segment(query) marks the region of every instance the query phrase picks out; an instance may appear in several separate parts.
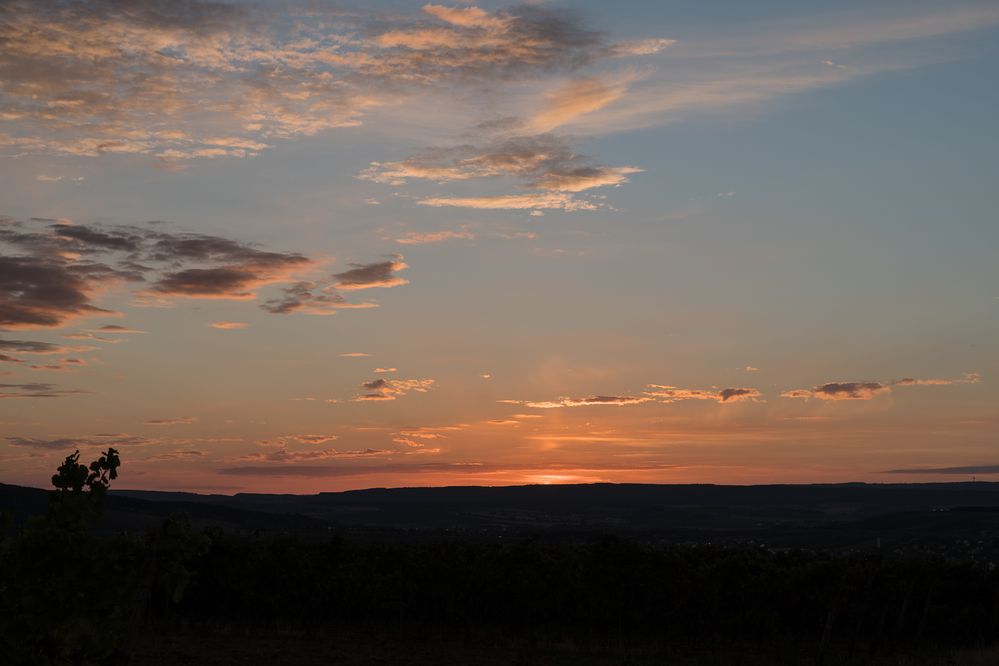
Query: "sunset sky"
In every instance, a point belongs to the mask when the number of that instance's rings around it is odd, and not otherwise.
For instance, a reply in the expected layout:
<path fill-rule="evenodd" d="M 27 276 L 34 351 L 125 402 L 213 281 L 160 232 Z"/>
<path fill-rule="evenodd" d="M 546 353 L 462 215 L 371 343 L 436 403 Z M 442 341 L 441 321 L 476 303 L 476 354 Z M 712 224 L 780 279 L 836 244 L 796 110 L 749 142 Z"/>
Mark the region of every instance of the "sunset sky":
<path fill-rule="evenodd" d="M 78 447 L 88 460 L 110 445 L 122 452 L 121 487 L 209 492 L 312 492 L 362 487 L 586 482 L 735 483 L 999 479 L 999 4 L 992 2 L 759 2 L 700 0 L 505 4 L 301 1 L 266 3 L 4 0 L 0 10 L 0 482 L 45 486 L 59 460 Z"/>

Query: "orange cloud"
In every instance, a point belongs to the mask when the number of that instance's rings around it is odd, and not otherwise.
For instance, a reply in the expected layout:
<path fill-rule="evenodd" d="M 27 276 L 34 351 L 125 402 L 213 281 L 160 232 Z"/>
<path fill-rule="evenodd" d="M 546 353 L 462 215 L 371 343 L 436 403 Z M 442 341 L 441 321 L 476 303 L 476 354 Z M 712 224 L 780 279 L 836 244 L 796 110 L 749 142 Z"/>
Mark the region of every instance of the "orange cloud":
<path fill-rule="evenodd" d="M 434 388 L 435 380 L 431 379 L 393 379 L 379 378 L 362 384 L 362 388 L 369 392 L 355 397 L 353 401 L 357 402 L 372 401 L 391 401 L 412 391 L 424 393 Z"/>
<path fill-rule="evenodd" d="M 614 83 L 606 83 L 596 78 L 587 78 L 577 79 L 547 94 L 545 108 L 527 121 L 527 125 L 532 133 L 544 133 L 571 122 L 578 117 L 600 109 L 622 98 L 632 77 L 626 76 L 618 78 Z"/>
<path fill-rule="evenodd" d="M 449 230 L 422 233 L 416 232 L 410 232 L 400 237 L 393 239 L 396 243 L 409 245 L 435 243 L 451 239 L 471 240 L 475 238 L 474 234 L 467 230 L 467 227 L 457 231 Z"/>
<path fill-rule="evenodd" d="M 194 423 L 198 418 L 190 416 L 186 416 L 184 417 L 162 418 L 156 419 L 152 419 L 144 421 L 144 425 L 158 426 L 162 426 L 185 425 Z"/>
<path fill-rule="evenodd" d="M 570 195 L 553 193 L 531 193 L 533 194 L 478 197 L 427 198 L 417 201 L 421 205 L 435 207 L 455 207 L 492 210 L 504 210 L 558 209 L 568 212 L 587 210 L 596 210 L 599 206 L 589 201 L 574 198 Z"/>

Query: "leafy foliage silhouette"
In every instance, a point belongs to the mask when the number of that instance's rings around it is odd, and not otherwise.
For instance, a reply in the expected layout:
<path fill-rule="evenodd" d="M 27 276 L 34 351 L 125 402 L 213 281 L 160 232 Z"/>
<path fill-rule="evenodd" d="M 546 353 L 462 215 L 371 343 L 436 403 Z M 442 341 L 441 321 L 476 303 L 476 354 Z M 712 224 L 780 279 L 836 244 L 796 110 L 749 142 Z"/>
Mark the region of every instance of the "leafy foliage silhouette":
<path fill-rule="evenodd" d="M 17 534 L 0 541 L 0 660 L 1 664 L 52 666 L 68 664 L 108 664 L 123 661 L 141 615 L 153 595 L 178 602 L 191 575 L 184 565 L 202 550 L 208 540 L 193 533 L 183 519 L 166 519 L 156 535 L 129 533 L 103 536 L 92 531 L 100 518 L 111 482 L 117 478 L 121 463 L 117 450 L 110 448 L 87 466 L 79 463 L 80 451 L 67 456 L 52 478 L 53 487 L 46 516 L 30 520 Z"/>

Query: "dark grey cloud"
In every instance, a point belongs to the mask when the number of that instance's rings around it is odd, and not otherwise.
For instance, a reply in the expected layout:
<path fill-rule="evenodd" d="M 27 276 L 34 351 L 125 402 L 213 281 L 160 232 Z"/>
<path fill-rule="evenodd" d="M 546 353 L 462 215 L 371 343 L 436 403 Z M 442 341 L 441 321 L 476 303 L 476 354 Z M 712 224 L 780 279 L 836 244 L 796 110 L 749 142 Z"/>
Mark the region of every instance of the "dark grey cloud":
<path fill-rule="evenodd" d="M 333 286 L 341 290 L 357 290 L 378 287 L 392 287 L 407 284 L 408 280 L 398 277 L 395 273 L 408 267 L 402 260 L 402 255 L 394 255 L 390 260 L 365 264 L 352 263 L 350 270 L 339 273 L 333 275 L 334 284 Z"/>
<path fill-rule="evenodd" d="M 69 449 L 93 446 L 97 447 L 114 446 L 137 446 L 157 443 L 156 440 L 138 436 L 97 434 L 89 436 L 65 438 L 47 439 L 24 437 L 5 437 L 7 443 L 12 446 L 40 449 Z"/>
<path fill-rule="evenodd" d="M 873 381 L 856 381 L 852 382 L 832 382 L 816 386 L 811 389 L 797 389 L 783 392 L 780 396 L 788 398 L 814 398 L 824 400 L 868 400 L 891 391 L 891 385 Z"/>
<path fill-rule="evenodd" d="M 104 325 L 96 329 L 102 332 L 117 334 L 127 334 L 142 333 L 145 331 L 138 330 L 127 326 L 117 325 Z"/>
<path fill-rule="evenodd" d="M 75 265 L 67 261 L 49 260 L 32 257 L 0 256 L 0 329 L 36 327 L 54 327 L 75 316 L 110 312 L 92 304 L 91 297 L 97 286 L 96 281 L 101 276 L 113 275 L 114 271 L 109 267 L 90 264 Z"/>
<path fill-rule="evenodd" d="M 300 281 L 283 289 L 283 296 L 267 300 L 260 307 L 269 312 L 277 314 L 288 314 L 294 312 L 302 312 L 312 314 L 333 314 L 342 309 L 360 309 L 377 307 L 376 303 L 366 302 L 358 303 L 350 302 L 341 294 L 337 290 L 331 282 L 326 284 L 309 281 Z"/>
<path fill-rule="evenodd" d="M 929 468 L 905 468 L 885 470 L 881 473 L 894 474 L 936 474 L 959 475 L 999 474 L 999 464 L 985 464 L 983 465 L 975 465 Z"/>
<path fill-rule="evenodd" d="M 942 379 L 931 378 L 927 379 L 909 377 L 889 382 L 867 381 L 833 382 L 822 384 L 809 389 L 798 389 L 782 392 L 781 397 L 805 399 L 815 398 L 823 400 L 868 400 L 884 394 L 890 393 L 894 387 L 899 386 L 907 387 L 918 386 L 946 386 L 962 384 L 978 384 L 981 380 L 981 375 L 973 372 L 963 374 L 960 378 Z"/>
<path fill-rule="evenodd" d="M 38 341 L 0 339 L 0 350 L 10 351 L 27 354 L 62 354 L 77 350 L 71 347 Z"/>
<path fill-rule="evenodd" d="M 734 402 L 746 400 L 754 400 L 760 397 L 760 391 L 754 388 L 726 388 L 719 391 L 718 396 L 719 402 Z"/>
<path fill-rule="evenodd" d="M 190 269 L 166 274 L 151 287 L 151 291 L 163 294 L 202 297 L 252 298 L 251 289 L 259 285 L 259 278 L 257 272 L 238 267 L 218 267 L 216 268 Z"/>
<path fill-rule="evenodd" d="M 104 250 L 131 252 L 138 251 L 144 239 L 137 234 L 122 230 L 113 230 L 107 231 L 81 225 L 55 224 L 50 227 L 55 235 L 62 238 L 76 241 L 81 245 L 91 251 L 99 249 Z"/>
<path fill-rule="evenodd" d="M 169 233 L 157 231 L 146 231 L 146 238 L 151 242 L 143 254 L 150 260 L 168 262 L 172 261 L 186 263 L 191 261 L 248 264 L 259 266 L 281 266 L 290 261 L 303 261 L 305 257 L 296 253 L 282 253 L 261 250 L 252 246 L 227 238 L 202 234 L 184 233 Z"/>
<path fill-rule="evenodd" d="M 301 253 L 268 251 L 230 238 L 123 225 L 111 227 L 43 221 L 24 223 L 8 220 L 0 228 L 0 329 L 58 327 L 77 317 L 111 313 L 94 304 L 96 294 L 117 283 L 148 283 L 139 295 L 160 300 L 165 297 L 251 299 L 265 285 L 293 282 L 297 273 L 313 268 L 315 262 Z M 311 283 L 300 281 L 286 290 L 286 298 L 268 300 L 264 308 L 279 313 L 298 311 L 324 313 L 347 308 L 374 307 L 372 303 L 352 304 L 338 294 L 330 278 L 327 284 L 310 289 Z M 366 265 L 359 265 L 345 277 L 354 289 L 405 283 L 396 277 L 381 278 Z M 109 327 L 97 330 L 109 333 L 134 332 L 126 327 Z M 406 267 L 398 261 L 388 263 L 388 273 Z"/>
<path fill-rule="evenodd" d="M 75 389 L 61 389 L 57 385 L 46 383 L 16 383 L 0 384 L 0 399 L 41 398 L 56 398 L 68 395 L 84 393 L 84 391 Z"/>
<path fill-rule="evenodd" d="M 183 450 L 178 450 L 157 454 L 147 459 L 151 460 L 191 460 L 203 458 L 205 454 L 201 451 L 192 449 L 187 449 Z"/>

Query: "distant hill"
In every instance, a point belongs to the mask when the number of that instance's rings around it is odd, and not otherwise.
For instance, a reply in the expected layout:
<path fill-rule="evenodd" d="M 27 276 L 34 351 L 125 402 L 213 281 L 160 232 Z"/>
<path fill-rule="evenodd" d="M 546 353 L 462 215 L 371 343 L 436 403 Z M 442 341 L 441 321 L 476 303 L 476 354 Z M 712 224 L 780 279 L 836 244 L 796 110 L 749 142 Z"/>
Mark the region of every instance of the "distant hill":
<path fill-rule="evenodd" d="M 325 531 L 330 526 L 324 521 L 299 515 L 288 515 L 282 512 L 260 512 L 234 506 L 196 501 L 197 495 L 191 495 L 187 501 L 165 497 L 152 501 L 130 496 L 126 493 L 113 492 L 108 496 L 103 517 L 100 524 L 102 530 L 112 532 L 127 529 L 143 530 L 158 526 L 164 518 L 184 513 L 195 527 L 218 526 L 231 531 Z M 30 517 L 44 514 L 47 508 L 49 491 L 0 483 L 0 510 L 8 513 L 16 525 Z M 173 493 L 162 493 L 167 497 Z"/>
<path fill-rule="evenodd" d="M 447 535 L 487 538 L 541 534 L 563 538 L 606 532 L 655 541 L 765 544 L 770 547 L 841 549 L 906 546 L 917 543 L 934 548 L 941 543 L 999 541 L 999 483 L 762 485 L 754 486 L 608 484 L 495 487 L 385 488 L 307 495 L 273 494 L 200 495 L 195 493 L 130 490 L 113 490 L 108 497 L 105 530 L 156 526 L 162 518 L 183 512 L 197 526 L 216 525 L 232 531 L 298 532 L 325 533 L 332 529 L 400 538 Z M 0 508 L 12 513 L 16 520 L 45 511 L 47 491 L 0 484 Z"/>

